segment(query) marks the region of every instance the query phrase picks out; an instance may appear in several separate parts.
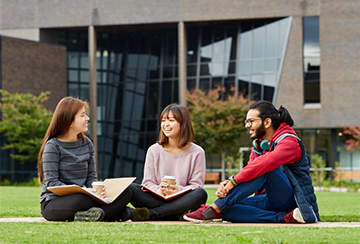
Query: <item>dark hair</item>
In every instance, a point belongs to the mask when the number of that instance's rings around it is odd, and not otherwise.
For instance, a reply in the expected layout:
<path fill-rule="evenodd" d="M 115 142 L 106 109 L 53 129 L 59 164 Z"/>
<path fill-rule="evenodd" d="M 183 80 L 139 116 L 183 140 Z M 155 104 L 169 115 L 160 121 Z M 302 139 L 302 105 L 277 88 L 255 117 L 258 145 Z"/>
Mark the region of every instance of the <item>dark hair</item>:
<path fill-rule="evenodd" d="M 75 119 L 75 117 L 79 110 L 84 106 L 87 111 L 88 107 L 88 103 L 79 99 L 71 97 L 66 97 L 61 99 L 57 105 L 55 109 L 54 113 L 49 126 L 43 140 L 38 156 L 38 160 L 37 164 L 38 174 L 40 178 L 40 182 L 43 182 L 43 173 L 42 160 L 42 156 L 44 149 L 44 147 L 47 141 L 58 136 L 63 135 L 68 131 L 72 123 Z M 79 140 L 81 137 L 85 143 L 85 137 L 83 133 L 79 133 L 78 136 Z"/>
<path fill-rule="evenodd" d="M 284 122 L 290 126 L 294 126 L 294 122 L 289 112 L 286 108 L 282 106 L 277 110 L 273 104 L 268 101 L 262 100 L 250 104 L 249 109 L 256 109 L 258 110 L 260 114 L 259 116 L 262 120 L 263 121 L 267 118 L 271 118 L 275 131 L 280 125 L 280 124 Z"/>
<path fill-rule="evenodd" d="M 174 119 L 180 123 L 180 138 L 179 142 L 178 147 L 181 148 L 185 146 L 190 142 L 194 142 L 195 136 L 194 130 L 191 121 L 190 114 L 187 108 L 181 105 L 173 103 L 164 108 L 162 112 L 160 117 L 160 121 L 161 121 L 163 117 L 168 118 L 170 111 L 171 111 L 174 117 Z M 159 136 L 159 140 L 156 142 L 162 145 L 168 143 L 168 139 L 163 132 L 161 128 L 160 129 Z"/>

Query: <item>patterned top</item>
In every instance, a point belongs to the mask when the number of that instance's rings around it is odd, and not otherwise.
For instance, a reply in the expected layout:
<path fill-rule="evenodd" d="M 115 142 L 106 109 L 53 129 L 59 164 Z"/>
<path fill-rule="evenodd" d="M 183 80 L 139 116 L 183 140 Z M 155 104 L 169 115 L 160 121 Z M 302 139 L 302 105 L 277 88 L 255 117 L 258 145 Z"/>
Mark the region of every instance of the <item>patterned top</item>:
<path fill-rule="evenodd" d="M 72 142 L 62 142 L 55 138 L 53 138 L 47 141 L 44 147 L 43 156 L 42 160 L 44 177 L 41 193 L 40 202 L 47 201 L 57 198 L 58 196 L 46 189 L 47 187 L 65 185 L 74 185 L 91 187 L 92 182 L 97 181 L 97 177 L 93 144 L 89 138 L 85 137 L 85 144 L 82 139 Z"/>

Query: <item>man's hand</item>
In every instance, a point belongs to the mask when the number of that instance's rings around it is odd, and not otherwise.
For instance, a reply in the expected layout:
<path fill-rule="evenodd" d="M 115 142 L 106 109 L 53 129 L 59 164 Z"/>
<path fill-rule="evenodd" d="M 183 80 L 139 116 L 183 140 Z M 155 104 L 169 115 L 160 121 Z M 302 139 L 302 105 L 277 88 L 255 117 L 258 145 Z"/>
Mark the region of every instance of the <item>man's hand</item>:
<path fill-rule="evenodd" d="M 222 198 L 226 197 L 226 196 L 231 189 L 235 187 L 234 186 L 231 182 L 232 181 L 226 180 L 222 182 L 221 182 L 215 194 L 218 198 Z"/>

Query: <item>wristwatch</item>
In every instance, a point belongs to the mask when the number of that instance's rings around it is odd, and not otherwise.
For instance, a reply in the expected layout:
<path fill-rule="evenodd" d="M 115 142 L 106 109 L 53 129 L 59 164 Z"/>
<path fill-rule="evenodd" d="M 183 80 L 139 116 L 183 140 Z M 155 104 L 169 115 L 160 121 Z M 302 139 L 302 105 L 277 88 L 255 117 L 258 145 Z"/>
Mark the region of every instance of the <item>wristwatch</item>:
<path fill-rule="evenodd" d="M 228 180 L 231 181 L 234 186 L 238 185 L 237 184 L 236 180 L 234 179 L 234 175 L 230 176 Z"/>

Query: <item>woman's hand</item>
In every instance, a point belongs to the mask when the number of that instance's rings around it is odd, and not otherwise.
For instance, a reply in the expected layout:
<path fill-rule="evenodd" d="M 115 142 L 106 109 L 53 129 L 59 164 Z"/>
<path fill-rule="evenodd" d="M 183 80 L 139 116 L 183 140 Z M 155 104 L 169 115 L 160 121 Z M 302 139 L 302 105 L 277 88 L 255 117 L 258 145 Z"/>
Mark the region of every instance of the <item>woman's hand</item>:
<path fill-rule="evenodd" d="M 226 180 L 222 182 L 220 182 L 220 184 L 215 194 L 218 198 L 222 198 L 226 197 L 226 196 L 228 193 L 234 186 L 231 182 L 232 181 Z"/>
<path fill-rule="evenodd" d="M 99 194 L 98 195 L 103 198 L 106 198 L 106 187 L 103 187 L 103 191 Z M 96 189 L 94 188 L 89 188 L 90 190 L 96 194 Z"/>
<path fill-rule="evenodd" d="M 160 192 L 165 195 L 170 195 L 175 193 L 178 192 L 178 186 L 176 186 L 176 181 L 174 184 L 170 185 L 169 186 L 165 179 L 163 179 L 160 184 Z"/>
<path fill-rule="evenodd" d="M 100 197 L 105 198 L 106 196 L 106 187 L 104 187 L 102 192 L 100 193 Z"/>

